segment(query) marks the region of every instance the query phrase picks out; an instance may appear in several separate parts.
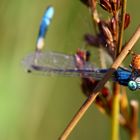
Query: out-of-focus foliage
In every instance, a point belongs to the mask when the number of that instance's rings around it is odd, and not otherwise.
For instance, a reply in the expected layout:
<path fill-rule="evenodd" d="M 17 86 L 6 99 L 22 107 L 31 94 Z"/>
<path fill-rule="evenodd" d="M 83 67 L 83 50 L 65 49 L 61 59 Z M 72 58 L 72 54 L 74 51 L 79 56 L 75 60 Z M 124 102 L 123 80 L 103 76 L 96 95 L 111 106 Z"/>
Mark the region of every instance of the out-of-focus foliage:
<path fill-rule="evenodd" d="M 83 47 L 84 43 L 82 39 L 84 33 L 88 32 L 92 33 L 93 31 L 90 14 L 87 8 L 78 1 L 72 0 L 61 0 L 57 1 L 53 0 L 34 1 L 20 0 L 1 0 L 0 9 L 0 83 L 0 139 L 3 140 L 53 140 L 57 139 L 64 129 L 68 122 L 79 108 L 85 99 L 80 89 L 80 79 L 76 78 L 56 77 L 46 77 L 38 75 L 27 74 L 21 64 L 22 58 L 35 49 L 36 38 L 41 17 L 46 7 L 51 4 L 55 7 L 55 15 L 47 35 L 45 49 L 49 50 L 53 50 L 70 53 L 74 53 L 77 47 Z M 97 140 L 100 139 L 108 140 L 110 136 L 110 120 L 99 112 L 96 107 L 92 106 L 76 128 L 69 139 L 73 140 L 75 139 L 86 140 L 84 139 L 92 140 L 93 138 Z M 126 42 L 140 22 L 138 12 L 139 14 L 139 8 L 140 2 L 128 1 L 128 10 L 131 16 L 132 20 L 130 25 L 126 32 L 125 42 Z M 130 92 L 129 98 L 140 99 L 138 91 L 135 95 Z M 127 137 L 124 131 L 122 133 L 123 140 Z M 99 57 L 93 52 L 95 60 Z M 139 46 L 137 43 L 136 50 L 139 50 Z"/>

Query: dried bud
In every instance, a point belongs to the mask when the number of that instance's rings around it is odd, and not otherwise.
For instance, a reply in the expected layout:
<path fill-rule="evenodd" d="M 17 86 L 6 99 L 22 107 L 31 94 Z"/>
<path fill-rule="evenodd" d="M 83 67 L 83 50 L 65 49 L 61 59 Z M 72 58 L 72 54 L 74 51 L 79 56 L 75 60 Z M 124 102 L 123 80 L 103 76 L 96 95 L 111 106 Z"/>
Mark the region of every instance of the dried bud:
<path fill-rule="evenodd" d="M 81 88 L 83 92 L 87 97 L 91 95 L 94 89 L 98 83 L 100 81 L 95 80 L 92 78 L 93 79 L 87 78 L 82 78 L 82 81 Z M 110 94 L 109 89 L 105 87 L 103 87 L 103 90 L 102 88 L 101 92 L 103 96 L 103 97 L 107 98 Z"/>
<path fill-rule="evenodd" d="M 110 94 L 108 88 L 104 87 L 101 91 L 102 95 L 105 97 L 106 97 Z"/>
<path fill-rule="evenodd" d="M 110 22 L 110 28 L 112 32 L 113 36 L 115 36 L 117 32 L 117 22 L 115 18 L 113 17 Z"/>
<path fill-rule="evenodd" d="M 101 21 L 99 25 L 99 30 L 100 28 L 101 34 L 102 32 L 106 40 L 108 40 L 111 44 L 113 41 L 113 36 L 109 28 L 105 23 Z"/>
<path fill-rule="evenodd" d="M 86 95 L 88 97 L 92 94 L 93 90 L 96 86 L 98 82 L 98 81 L 93 80 L 95 79 L 83 78 L 82 78 L 82 81 L 81 88 L 85 96 Z"/>
<path fill-rule="evenodd" d="M 86 61 L 89 61 L 90 59 L 91 54 L 90 51 L 86 51 Z"/>
<path fill-rule="evenodd" d="M 102 8 L 110 13 L 112 12 L 112 8 L 110 3 L 109 0 L 100 0 L 100 5 Z"/>
<path fill-rule="evenodd" d="M 117 10 L 119 10 L 121 8 L 122 4 L 121 0 L 117 0 Z"/>
<path fill-rule="evenodd" d="M 83 61 L 89 61 L 91 55 L 90 51 L 82 50 L 78 48 L 76 54 L 76 58 L 79 57 L 77 58 Z"/>
<path fill-rule="evenodd" d="M 95 101 L 95 102 L 98 107 L 100 111 L 109 113 L 110 115 L 111 111 L 111 105 L 112 107 L 111 102 L 112 101 L 109 95 L 110 95 L 108 88 L 104 87 L 103 88 L 101 91 L 102 94 L 101 94 L 98 96 L 97 97 Z M 94 89 L 98 83 L 98 81 L 97 81 L 92 78 L 82 78 L 82 82 L 81 87 L 84 94 L 85 95 L 88 97 L 92 95 L 90 94 L 92 94 Z"/>
<path fill-rule="evenodd" d="M 78 57 L 79 58 L 84 61 L 86 56 L 86 52 L 85 51 L 80 49 L 81 48 L 78 48 L 76 54 Z"/>
<path fill-rule="evenodd" d="M 127 13 L 126 12 L 125 16 L 124 29 L 125 29 L 129 26 L 130 20 L 130 15 Z"/>
<path fill-rule="evenodd" d="M 121 7 L 121 0 L 109 0 L 110 2 L 110 4 L 113 12 L 114 10 L 115 12 L 119 10 Z"/>
<path fill-rule="evenodd" d="M 98 37 L 96 37 L 90 34 L 85 34 L 84 37 L 84 39 L 88 45 L 97 46 L 99 46 L 99 42 Z"/>
<path fill-rule="evenodd" d="M 104 22 L 105 21 L 100 21 L 98 25 L 100 32 L 100 42 L 102 42 L 102 45 L 106 47 L 104 48 L 106 48 L 108 53 L 112 56 L 113 59 L 114 57 L 115 50 L 116 46 L 115 43 L 112 33 L 113 32 L 109 29 L 111 28 L 109 24 Z"/>

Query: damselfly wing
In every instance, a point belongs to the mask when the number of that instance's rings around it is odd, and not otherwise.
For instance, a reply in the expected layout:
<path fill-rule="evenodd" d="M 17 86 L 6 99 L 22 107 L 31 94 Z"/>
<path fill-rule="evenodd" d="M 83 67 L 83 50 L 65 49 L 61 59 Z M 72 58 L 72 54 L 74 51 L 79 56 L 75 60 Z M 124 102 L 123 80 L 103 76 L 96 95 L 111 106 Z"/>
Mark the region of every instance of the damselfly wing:
<path fill-rule="evenodd" d="M 78 66 L 77 68 L 77 63 L 75 57 L 75 55 L 71 55 L 60 53 L 48 51 L 49 52 L 45 52 L 35 53 L 35 52 L 27 56 L 23 61 L 24 67 L 29 71 L 42 74 L 49 75 L 57 75 L 74 76 L 91 77 L 96 78 L 94 79 L 100 80 L 102 79 L 107 70 L 108 69 L 99 69 L 94 66 L 94 65 L 89 62 L 85 62 L 83 66 L 79 68 Z"/>

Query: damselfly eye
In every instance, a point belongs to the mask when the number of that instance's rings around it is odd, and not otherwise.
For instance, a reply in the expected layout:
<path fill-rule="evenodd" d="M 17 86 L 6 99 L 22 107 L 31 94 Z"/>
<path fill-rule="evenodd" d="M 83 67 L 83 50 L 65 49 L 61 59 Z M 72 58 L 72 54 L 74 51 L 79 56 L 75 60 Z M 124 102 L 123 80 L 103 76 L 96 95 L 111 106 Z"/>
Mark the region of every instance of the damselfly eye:
<path fill-rule="evenodd" d="M 128 84 L 128 88 L 131 90 L 136 90 L 137 88 L 137 83 L 134 81 L 129 81 Z"/>

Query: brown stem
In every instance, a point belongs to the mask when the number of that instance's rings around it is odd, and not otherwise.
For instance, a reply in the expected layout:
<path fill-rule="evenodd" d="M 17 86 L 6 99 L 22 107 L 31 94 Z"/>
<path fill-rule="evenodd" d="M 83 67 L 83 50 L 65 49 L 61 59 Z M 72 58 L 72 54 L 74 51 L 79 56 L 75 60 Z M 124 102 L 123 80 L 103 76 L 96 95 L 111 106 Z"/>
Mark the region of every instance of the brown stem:
<path fill-rule="evenodd" d="M 120 27 L 119 30 L 119 37 L 118 41 L 117 54 L 119 54 L 122 48 L 123 37 L 124 31 L 124 24 L 125 20 L 126 6 L 127 0 L 123 0 L 122 3 L 121 16 L 119 21 L 121 21 Z"/>
<path fill-rule="evenodd" d="M 92 95 L 87 98 L 87 99 L 76 114 L 75 115 L 68 125 L 59 139 L 60 140 L 66 140 L 68 136 L 69 136 L 71 132 L 82 117 L 93 102 L 99 94 L 99 92 L 104 86 L 104 85 L 109 79 L 115 71 L 120 65 L 125 58 L 129 52 L 133 47 L 135 43 L 136 43 L 140 36 L 140 25 L 134 34 L 124 48 L 120 54 L 116 59 L 112 65 L 110 69 L 105 75 L 103 79 L 99 82 L 95 88 L 95 89 L 92 94 Z"/>
<path fill-rule="evenodd" d="M 92 16 L 93 20 L 95 25 L 97 25 L 97 22 L 98 24 L 100 20 L 98 14 L 96 6 L 97 2 L 96 0 L 89 0 L 91 4 Z M 97 33 L 97 30 L 94 31 Z"/>
<path fill-rule="evenodd" d="M 126 87 L 122 86 L 121 90 L 122 88 L 122 93 L 121 91 L 122 95 L 121 93 L 120 107 L 121 111 L 120 109 L 122 115 L 123 115 L 127 122 L 129 120 L 128 107 L 128 102 L 126 90 Z"/>
<path fill-rule="evenodd" d="M 138 110 L 139 112 L 138 107 L 138 102 L 134 100 L 133 99 L 130 103 L 131 107 L 131 119 L 130 117 L 131 124 L 130 122 L 131 129 L 130 130 L 131 140 L 138 140 Z"/>

